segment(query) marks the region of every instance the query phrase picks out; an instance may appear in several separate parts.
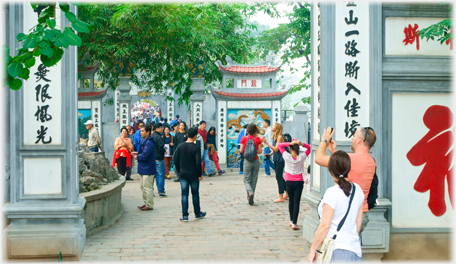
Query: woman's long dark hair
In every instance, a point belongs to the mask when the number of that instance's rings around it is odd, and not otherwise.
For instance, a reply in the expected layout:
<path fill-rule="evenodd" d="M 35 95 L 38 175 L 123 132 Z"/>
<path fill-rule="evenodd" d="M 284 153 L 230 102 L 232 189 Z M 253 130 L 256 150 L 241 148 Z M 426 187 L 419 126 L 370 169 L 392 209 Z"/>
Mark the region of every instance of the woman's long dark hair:
<path fill-rule="evenodd" d="M 209 131 L 208 129 L 208 134 L 206 135 L 210 136 L 215 137 L 216 130 L 215 127 L 211 126 L 213 127 L 210 127 Z M 213 130 L 214 131 L 214 135 L 212 135 L 209 133 Z"/>
<path fill-rule="evenodd" d="M 347 180 L 348 174 L 351 169 L 351 161 L 349 156 L 346 152 L 339 150 L 331 155 L 330 158 L 328 168 L 329 172 L 335 177 L 337 178 L 337 183 L 344 192 L 344 194 L 348 197 L 350 193 L 351 189 L 351 183 Z M 339 177 L 342 175 L 344 177 Z"/>

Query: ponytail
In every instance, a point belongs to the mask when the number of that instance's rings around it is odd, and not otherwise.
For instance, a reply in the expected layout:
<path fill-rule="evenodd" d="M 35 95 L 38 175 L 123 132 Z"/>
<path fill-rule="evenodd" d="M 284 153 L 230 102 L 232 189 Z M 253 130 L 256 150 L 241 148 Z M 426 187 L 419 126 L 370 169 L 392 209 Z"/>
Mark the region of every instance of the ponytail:
<path fill-rule="evenodd" d="M 335 177 L 337 178 L 337 183 L 347 197 L 349 196 L 352 187 L 351 183 L 347 180 L 349 171 L 351 170 L 351 161 L 349 156 L 346 152 L 342 151 L 337 151 L 330 156 L 328 167 L 329 172 Z"/>
<path fill-rule="evenodd" d="M 352 186 L 350 182 L 346 180 L 347 175 L 343 177 L 339 177 L 337 183 L 347 197 L 349 196 Z"/>

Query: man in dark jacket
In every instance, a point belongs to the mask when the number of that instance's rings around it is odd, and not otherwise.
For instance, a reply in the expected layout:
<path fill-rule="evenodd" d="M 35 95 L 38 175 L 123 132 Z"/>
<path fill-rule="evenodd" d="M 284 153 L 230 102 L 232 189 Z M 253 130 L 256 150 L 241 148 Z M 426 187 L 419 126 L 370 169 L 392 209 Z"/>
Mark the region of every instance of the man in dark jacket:
<path fill-rule="evenodd" d="M 140 134 L 142 138 L 140 143 L 138 155 L 133 157 L 138 161 L 138 169 L 137 171 L 141 178 L 141 183 L 140 187 L 143 194 L 144 205 L 138 207 L 139 209 L 144 210 L 153 210 L 154 203 L 153 198 L 153 182 L 156 171 L 155 158 L 154 141 L 150 136 L 151 132 L 151 128 L 150 124 L 140 128 Z"/>
<path fill-rule="evenodd" d="M 195 218 L 201 218 L 205 216 L 207 212 L 201 212 L 200 206 L 199 189 L 199 183 L 202 179 L 201 152 L 200 148 L 194 143 L 198 134 L 198 128 L 190 128 L 188 131 L 188 138 L 186 142 L 181 144 L 176 150 L 174 154 L 174 160 L 176 169 L 180 177 L 182 201 L 181 199 L 183 216 L 179 221 L 188 221 L 188 205 L 189 187 L 191 187 L 192 198 L 195 216 Z"/>
<path fill-rule="evenodd" d="M 166 171 L 165 170 L 164 155 L 165 151 L 164 144 L 164 140 L 161 135 L 163 132 L 163 127 L 162 123 L 154 123 L 154 132 L 151 137 L 153 138 L 155 145 L 154 144 L 155 154 L 155 160 L 156 168 L 157 172 L 155 176 L 158 191 L 160 197 L 166 197 L 165 190 L 165 175 Z"/>

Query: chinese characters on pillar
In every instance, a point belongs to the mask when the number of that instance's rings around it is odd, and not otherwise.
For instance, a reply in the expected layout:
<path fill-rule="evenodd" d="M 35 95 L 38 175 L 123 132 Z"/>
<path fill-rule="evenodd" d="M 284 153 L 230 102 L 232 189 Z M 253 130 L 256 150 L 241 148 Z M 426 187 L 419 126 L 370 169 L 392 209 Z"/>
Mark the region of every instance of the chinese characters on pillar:
<path fill-rule="evenodd" d="M 119 120 L 120 123 L 120 104 L 118 100 L 118 95 L 119 97 L 120 93 L 119 91 L 115 91 L 115 104 L 116 102 L 115 111 L 115 120 Z"/>
<path fill-rule="evenodd" d="M 174 115 L 174 104 L 172 100 L 168 100 L 167 102 L 168 116 L 168 120 L 171 121 L 173 119 Z M 167 92 L 167 96 L 172 97 L 173 97 L 173 92 L 174 91 L 170 90 Z"/>
<path fill-rule="evenodd" d="M 348 4 L 337 4 L 338 10 L 336 32 L 336 56 L 341 59 L 336 60 L 336 75 L 337 73 L 336 96 L 336 119 L 339 125 L 336 124 L 336 133 L 339 132 L 341 136 L 347 140 L 353 137 L 356 131 L 360 126 L 368 121 L 368 116 L 369 110 L 368 105 L 369 72 L 368 74 L 369 62 L 369 5 L 364 3 L 360 4 L 352 2 L 348 2 Z"/>
<path fill-rule="evenodd" d="M 193 112 L 194 110 L 194 116 L 195 124 L 199 124 L 200 121 L 202 121 L 202 102 L 196 102 L 195 104 L 194 102 L 194 107 Z"/>
<path fill-rule="evenodd" d="M 94 109 L 94 124 L 95 128 L 97 128 L 98 131 L 99 129 L 99 115 L 100 117 L 99 109 L 100 108 L 96 107 Z"/>
<path fill-rule="evenodd" d="M 122 102 L 120 111 L 121 109 L 120 117 L 121 117 L 119 121 L 122 127 L 123 126 L 127 126 L 128 124 L 128 104 Z"/>
<path fill-rule="evenodd" d="M 39 128 L 38 126 L 36 139 L 35 144 L 50 144 L 52 141 L 52 137 L 47 134 L 48 126 L 47 128 L 46 123 L 52 119 L 49 102 L 52 98 L 48 92 L 48 90 L 50 87 L 51 80 L 46 78 L 49 71 L 45 65 L 41 64 L 38 67 L 37 72 L 35 72 L 37 84 L 35 88 L 36 94 L 36 103 L 37 109 L 35 113 L 36 121 L 40 121 L 42 123 Z"/>
<path fill-rule="evenodd" d="M 225 129 L 226 113 L 226 109 L 222 107 L 220 107 L 219 110 L 219 115 L 218 119 L 219 129 L 218 127 L 219 134 L 218 132 L 219 138 L 219 147 L 222 148 L 224 147 L 226 142 L 225 133 L 226 133 Z"/>
<path fill-rule="evenodd" d="M 319 139 L 320 129 L 320 70 L 321 72 L 320 57 L 320 4 L 315 2 L 312 7 L 314 11 L 313 12 L 313 18 L 315 22 L 312 29 L 312 36 L 314 49 L 313 53 L 315 58 L 311 62 L 314 69 L 313 73 L 313 94 L 312 99 L 313 111 L 313 118 L 316 126 L 312 126 L 313 136 L 314 139 Z"/>

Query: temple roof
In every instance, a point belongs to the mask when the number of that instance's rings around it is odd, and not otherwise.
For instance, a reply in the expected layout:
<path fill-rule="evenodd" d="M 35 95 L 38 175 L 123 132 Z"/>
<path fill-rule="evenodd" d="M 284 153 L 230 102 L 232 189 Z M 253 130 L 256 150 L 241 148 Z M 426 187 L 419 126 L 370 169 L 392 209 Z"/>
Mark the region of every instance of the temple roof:
<path fill-rule="evenodd" d="M 86 101 L 100 99 L 104 97 L 108 89 L 108 88 L 103 89 L 105 90 L 97 91 L 92 90 L 89 92 L 80 92 L 80 89 L 78 89 L 78 97 L 81 102 L 82 100 Z"/>
<path fill-rule="evenodd" d="M 267 89 L 271 91 L 263 92 L 254 92 L 250 93 L 242 92 L 228 92 L 217 89 L 211 89 L 212 95 L 216 98 L 222 100 L 236 101 L 237 100 L 250 100 L 254 99 L 259 100 L 279 100 L 281 99 L 288 94 L 289 90 L 282 91 L 278 91 L 274 89 Z M 229 89 L 232 90 L 238 90 L 236 89 Z"/>
<path fill-rule="evenodd" d="M 271 65 L 271 59 L 261 62 L 255 65 L 243 65 L 236 62 L 231 59 L 231 57 L 227 56 L 226 55 L 226 60 L 227 64 L 222 66 L 222 62 L 219 60 L 214 63 L 223 74 L 224 71 L 228 72 L 233 73 L 273 73 L 280 69 L 281 65 Z"/>

